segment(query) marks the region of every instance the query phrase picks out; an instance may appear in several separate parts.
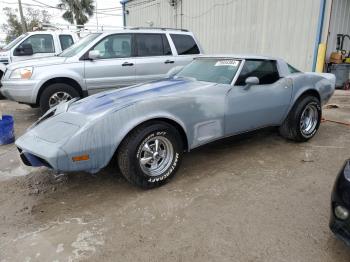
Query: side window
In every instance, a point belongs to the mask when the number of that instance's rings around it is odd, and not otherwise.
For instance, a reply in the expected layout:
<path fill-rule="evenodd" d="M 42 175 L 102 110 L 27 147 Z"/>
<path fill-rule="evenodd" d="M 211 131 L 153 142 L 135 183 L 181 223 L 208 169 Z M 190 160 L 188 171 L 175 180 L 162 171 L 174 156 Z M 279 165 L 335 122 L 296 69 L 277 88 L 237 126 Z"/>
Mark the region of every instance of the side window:
<path fill-rule="evenodd" d="M 72 45 L 74 44 L 73 39 L 71 35 L 59 35 L 59 38 L 62 51 L 66 49 Z"/>
<path fill-rule="evenodd" d="M 132 51 L 131 53 L 132 47 L 132 35 L 130 34 L 116 34 L 114 35 L 110 35 L 106 37 L 97 44 L 92 50 L 98 50 L 100 53 L 100 59 L 121 58 L 131 57 Z"/>
<path fill-rule="evenodd" d="M 26 44 L 31 44 L 33 49 L 33 53 L 54 53 L 55 49 L 54 48 L 54 43 L 52 35 L 46 34 L 39 34 L 37 35 L 33 35 L 31 36 L 21 43 L 21 45 Z"/>
<path fill-rule="evenodd" d="M 200 52 L 198 47 L 192 36 L 188 35 L 174 34 L 170 34 L 176 48 L 178 54 L 180 55 L 199 54 Z"/>
<path fill-rule="evenodd" d="M 141 57 L 152 56 L 156 56 L 171 55 L 171 50 L 168 41 L 165 36 L 164 34 L 137 34 L 135 35 L 136 41 L 136 48 L 137 56 Z"/>
<path fill-rule="evenodd" d="M 239 77 L 238 78 L 235 85 L 241 86 L 245 85 L 245 82 L 246 78 L 251 77 L 256 77 L 258 78 L 260 83 L 258 84 L 262 85 L 271 84 L 279 80 L 280 78 L 277 67 L 276 61 L 268 60 L 246 60 Z"/>
<path fill-rule="evenodd" d="M 289 71 L 291 74 L 298 73 L 302 72 L 300 71 L 289 64 L 287 64 Z"/>

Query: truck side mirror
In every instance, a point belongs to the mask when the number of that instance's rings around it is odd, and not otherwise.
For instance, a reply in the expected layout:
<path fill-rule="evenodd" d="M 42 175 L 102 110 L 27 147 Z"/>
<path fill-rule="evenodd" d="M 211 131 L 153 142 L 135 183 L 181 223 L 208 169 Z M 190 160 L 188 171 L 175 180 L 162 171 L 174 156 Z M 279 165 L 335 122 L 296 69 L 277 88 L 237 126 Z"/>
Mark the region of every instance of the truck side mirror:
<path fill-rule="evenodd" d="M 25 44 L 20 44 L 14 51 L 14 55 L 17 56 L 29 56 L 33 55 L 33 50 L 32 45 L 28 43 L 23 43 Z"/>

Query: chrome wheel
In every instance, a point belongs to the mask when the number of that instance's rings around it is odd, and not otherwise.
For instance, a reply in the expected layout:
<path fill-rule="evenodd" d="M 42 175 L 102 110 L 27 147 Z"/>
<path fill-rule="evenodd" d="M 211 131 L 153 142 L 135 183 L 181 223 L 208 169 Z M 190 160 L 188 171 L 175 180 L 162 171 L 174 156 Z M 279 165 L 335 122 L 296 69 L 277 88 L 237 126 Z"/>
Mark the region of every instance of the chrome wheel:
<path fill-rule="evenodd" d="M 158 176 L 163 174 L 170 166 L 172 162 L 174 155 L 174 151 L 172 143 L 166 138 L 162 136 L 156 136 L 149 139 L 141 144 L 142 148 L 139 158 L 139 163 L 141 168 L 144 173 L 150 176 Z"/>
<path fill-rule="evenodd" d="M 49 99 L 49 107 L 51 108 L 59 104 L 59 103 L 68 101 L 72 99 L 72 97 L 69 93 L 61 91 L 53 94 Z"/>
<path fill-rule="evenodd" d="M 300 128 L 301 132 L 304 136 L 308 136 L 312 134 L 314 131 L 318 123 L 319 119 L 318 109 L 317 109 L 316 105 L 312 104 L 310 104 L 306 106 L 301 115 L 300 124 Z"/>

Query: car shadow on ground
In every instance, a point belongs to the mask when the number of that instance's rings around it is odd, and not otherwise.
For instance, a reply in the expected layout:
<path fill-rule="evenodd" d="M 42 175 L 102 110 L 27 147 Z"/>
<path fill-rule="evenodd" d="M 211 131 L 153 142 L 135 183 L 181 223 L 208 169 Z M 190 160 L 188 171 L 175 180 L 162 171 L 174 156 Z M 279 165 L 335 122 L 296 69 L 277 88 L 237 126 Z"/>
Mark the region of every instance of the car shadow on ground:
<path fill-rule="evenodd" d="M 55 178 L 51 178 L 47 186 L 50 188 L 54 185 L 55 191 L 49 190 L 44 190 L 45 197 L 39 199 L 32 210 L 32 214 L 39 220 L 50 220 L 68 211 L 72 213 L 77 212 L 77 214 L 95 208 L 99 209 L 102 203 L 107 206 L 112 203 L 122 205 L 121 198 L 125 201 L 145 195 L 153 194 L 157 192 L 183 190 L 183 187 L 196 181 L 209 176 L 214 173 L 220 170 L 220 163 L 227 162 L 229 156 L 243 152 L 249 152 L 249 147 L 255 147 L 265 140 L 269 140 L 269 147 L 274 147 L 273 143 L 288 143 L 277 134 L 274 128 L 265 129 L 219 140 L 197 148 L 190 152 L 184 154 L 183 162 L 174 178 L 167 184 L 159 188 L 151 190 L 144 190 L 129 183 L 122 175 L 114 162 L 96 174 L 90 174 L 81 172 L 65 174 L 61 174 L 61 182 L 57 183 Z M 203 172 L 203 163 L 212 167 L 208 172 Z M 234 165 L 235 159 L 230 157 L 230 163 Z M 48 171 L 52 177 L 58 176 Z M 190 186 L 187 190 L 194 190 Z M 60 205 L 59 202 L 64 202 L 64 205 Z"/>
<path fill-rule="evenodd" d="M 223 159 L 227 153 L 234 151 L 238 148 L 244 147 L 249 148 L 250 144 L 255 143 L 264 138 L 273 136 L 273 139 L 283 140 L 270 128 L 216 141 L 201 147 L 199 147 L 188 153 L 185 153 L 182 163 L 175 177 L 167 184 L 160 188 L 151 190 L 144 190 L 129 183 L 121 174 L 115 162 L 111 163 L 105 168 L 96 174 L 91 174 L 80 172 L 57 175 L 50 171 L 48 172 L 51 177 L 48 187 L 55 186 L 55 191 L 48 190 L 44 191 L 50 195 L 37 202 L 37 204 L 33 209 L 33 214 L 43 218 L 44 209 L 49 208 L 59 210 L 51 204 L 53 202 L 62 201 L 66 203 L 62 208 L 72 209 L 79 204 L 80 209 L 90 209 L 89 201 L 82 200 L 86 197 L 95 200 L 90 202 L 94 205 L 106 201 L 118 201 L 122 195 L 127 196 L 136 197 L 145 194 L 150 194 L 158 190 L 173 190 L 184 183 L 181 181 L 186 177 L 186 181 L 198 178 L 198 175 L 203 166 L 203 161 L 211 162 L 217 159 Z M 58 177 L 61 181 L 57 183 L 54 177 Z M 50 211 L 46 213 L 56 215 Z M 193 169 L 199 172 L 192 172 Z M 46 217 L 48 220 L 52 218 Z M 108 194 L 108 199 L 105 198 Z"/>

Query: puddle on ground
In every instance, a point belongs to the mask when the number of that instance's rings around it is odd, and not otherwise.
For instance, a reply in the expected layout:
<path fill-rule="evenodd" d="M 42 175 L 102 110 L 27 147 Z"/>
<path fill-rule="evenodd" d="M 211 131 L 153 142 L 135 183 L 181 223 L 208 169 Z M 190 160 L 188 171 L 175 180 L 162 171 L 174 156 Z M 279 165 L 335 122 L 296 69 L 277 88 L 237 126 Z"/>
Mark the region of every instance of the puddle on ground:
<path fill-rule="evenodd" d="M 20 164 L 20 165 L 14 168 L 5 170 L 0 170 L 0 181 L 7 180 L 16 177 L 26 176 L 28 175 L 36 169 L 34 168 L 25 166 Z"/>

